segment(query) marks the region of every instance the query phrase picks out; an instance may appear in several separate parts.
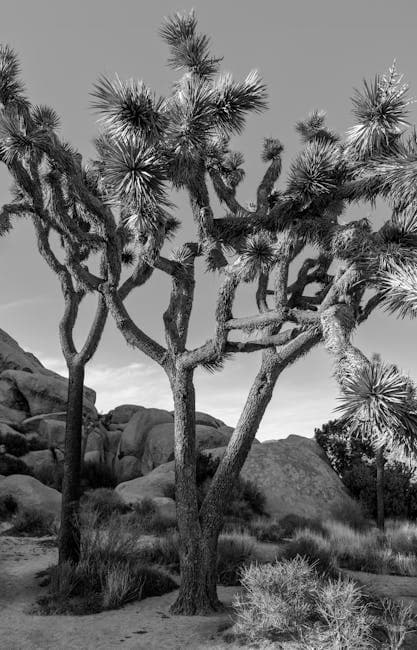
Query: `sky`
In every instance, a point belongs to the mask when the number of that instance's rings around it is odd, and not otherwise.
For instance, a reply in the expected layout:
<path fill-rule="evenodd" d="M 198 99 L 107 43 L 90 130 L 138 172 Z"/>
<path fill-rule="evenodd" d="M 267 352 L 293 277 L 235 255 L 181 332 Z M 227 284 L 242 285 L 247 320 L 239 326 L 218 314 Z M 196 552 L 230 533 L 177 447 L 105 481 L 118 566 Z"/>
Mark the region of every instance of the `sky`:
<path fill-rule="evenodd" d="M 71 142 L 87 158 L 93 154 L 92 139 L 97 131 L 96 117 L 90 107 L 92 85 L 101 74 L 141 79 L 160 95 L 168 95 L 177 75 L 166 66 L 167 49 L 157 33 L 164 16 L 195 7 L 200 30 L 210 35 L 214 54 L 224 57 L 223 68 L 240 80 L 255 67 L 268 85 L 269 111 L 248 118 L 246 131 L 231 144 L 245 155 L 246 180 L 239 188 L 238 199 L 243 203 L 254 200 L 256 188 L 264 169 L 260 154 L 263 137 L 277 137 L 284 143 L 283 175 L 300 147 L 294 124 L 316 108 L 327 110 L 329 127 L 342 134 L 353 124 L 350 99 L 354 88 L 360 88 L 364 78 L 372 79 L 376 73 L 384 72 L 394 60 L 410 85 L 410 95 L 417 94 L 416 35 L 417 5 L 414 0 L 400 0 L 395 3 L 385 0 L 256 0 L 196 0 L 189 4 L 173 0 L 134 1 L 82 0 L 16 0 L 2 4 L 0 42 L 9 44 L 18 52 L 29 99 L 35 104 L 51 104 L 62 117 L 61 136 Z M 10 235 L 0 239 L 0 327 L 16 338 L 22 347 L 35 353 L 46 366 L 65 375 L 65 365 L 59 345 L 58 324 L 64 306 L 58 282 L 37 252 L 31 222 L 19 221 Z M 331 359 L 321 345 L 291 367 L 280 377 L 257 437 L 262 440 L 280 438 L 292 434 L 312 436 L 315 428 L 335 416 L 338 392 Z M 121 403 L 133 403 L 169 409 L 173 408 L 168 382 L 162 370 L 138 351 L 128 347 L 110 319 L 99 348 L 86 370 L 86 383 L 97 391 L 97 408 L 104 412 Z M 196 397 L 198 410 L 207 412 L 235 426 L 260 362 L 258 355 L 240 355 L 229 361 L 223 372 L 212 375 L 200 370 L 196 371 Z M 356 333 L 353 340 L 367 355 L 377 352 L 417 379 L 416 322 L 401 321 L 378 310 Z M 140 327 L 163 342 L 162 314 L 167 303 L 169 286 L 156 272 L 149 283 L 128 298 L 126 305 Z M 198 292 L 191 324 L 190 347 L 205 342 L 213 330 L 213 310 L 219 278 L 198 269 Z M 194 233 L 191 212 L 184 195 L 174 196 L 182 226 L 178 241 L 188 240 Z M 343 219 L 370 216 L 376 226 L 388 216 L 387 207 L 379 203 L 375 211 L 365 204 L 345 213 Z M 96 297 L 90 296 L 82 308 L 75 339 L 81 343 L 91 321 Z M 255 314 L 253 292 L 248 287 L 240 294 L 234 315 Z M 10 179 L 5 169 L 0 167 L 0 202 L 8 203 Z M 410 122 L 417 123 L 417 108 L 411 105 Z M 225 209 L 216 205 L 216 216 L 222 216 Z"/>

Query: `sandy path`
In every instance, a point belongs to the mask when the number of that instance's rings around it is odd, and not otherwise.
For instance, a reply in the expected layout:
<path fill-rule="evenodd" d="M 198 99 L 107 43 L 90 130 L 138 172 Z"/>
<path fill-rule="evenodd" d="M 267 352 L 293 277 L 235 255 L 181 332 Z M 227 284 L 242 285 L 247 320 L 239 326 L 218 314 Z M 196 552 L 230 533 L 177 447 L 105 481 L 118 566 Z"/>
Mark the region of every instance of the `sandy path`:
<path fill-rule="evenodd" d="M 147 599 L 142 602 L 130 604 L 121 609 L 82 617 L 65 616 L 43 617 L 26 614 L 27 609 L 45 589 L 39 587 L 35 575 L 57 560 L 56 548 L 44 548 L 37 539 L 28 538 L 0 537 L 0 649 L 5 650 L 111 650 L 119 648 L 127 650 L 181 650 L 185 648 L 200 649 L 211 648 L 232 650 L 231 646 L 222 645 L 217 632 L 225 628 L 230 620 L 227 614 L 205 617 L 178 617 L 169 615 L 169 607 L 175 598 L 176 592 L 160 597 Z M 236 588 L 219 588 L 219 595 L 224 602 L 230 603 Z"/>

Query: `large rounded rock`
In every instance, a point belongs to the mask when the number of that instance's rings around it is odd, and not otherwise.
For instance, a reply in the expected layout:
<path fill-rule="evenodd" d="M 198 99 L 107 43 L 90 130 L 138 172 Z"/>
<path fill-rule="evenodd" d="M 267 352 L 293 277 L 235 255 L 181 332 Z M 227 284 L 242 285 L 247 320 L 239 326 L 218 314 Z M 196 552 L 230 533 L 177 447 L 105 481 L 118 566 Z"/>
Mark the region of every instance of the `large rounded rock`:
<path fill-rule="evenodd" d="M 140 477 L 121 483 L 115 488 L 117 492 L 126 503 L 136 503 L 145 498 L 153 498 L 157 497 L 172 498 L 174 494 L 175 486 L 175 474 L 174 461 L 163 465 L 157 468 L 145 476 Z"/>
<path fill-rule="evenodd" d="M 32 354 L 24 351 L 14 339 L 3 330 L 0 329 L 0 372 L 10 369 L 19 370 L 23 370 L 30 373 L 33 372 L 48 372 L 37 358 Z"/>
<path fill-rule="evenodd" d="M 66 410 L 68 391 L 68 380 L 58 375 L 39 373 L 41 372 L 27 372 L 20 370 L 8 370 L 2 373 L 1 378 L 9 380 L 14 384 L 26 401 L 32 416 L 49 412 Z M 90 413 L 96 416 L 96 410 L 94 406 L 95 394 L 91 389 L 85 388 L 84 393 L 84 408 Z"/>
<path fill-rule="evenodd" d="M 241 472 L 242 478 L 252 481 L 262 490 L 266 498 L 266 509 L 269 514 L 278 517 L 293 514 L 313 518 L 323 518 L 330 517 L 335 509 L 342 510 L 344 506 L 353 503 L 345 487 L 330 465 L 320 446 L 312 439 L 290 434 L 289 438 L 253 445 Z M 217 457 L 221 457 L 225 449 L 218 449 L 205 452 Z"/>
<path fill-rule="evenodd" d="M 56 490 L 46 486 L 36 479 L 30 476 L 15 474 L 6 477 L 0 481 L 0 496 L 4 496 L 8 494 L 12 495 L 18 503 L 19 507 L 40 510 L 46 513 L 51 514 L 58 518 L 60 514 L 61 504 L 61 494 Z"/>
<path fill-rule="evenodd" d="M 121 483 L 125 481 L 129 481 L 138 477 L 142 476 L 141 462 L 142 461 L 135 456 L 129 455 L 124 456 L 120 458 L 116 455 L 114 458 L 113 466 L 116 476 L 118 483 Z M 110 459 L 106 462 L 109 463 Z"/>
<path fill-rule="evenodd" d="M 41 440 L 50 447 L 55 447 L 64 451 L 65 441 L 66 423 L 62 421 L 53 419 L 48 419 L 46 420 L 42 420 L 39 425 L 39 435 Z"/>
<path fill-rule="evenodd" d="M 174 423 L 165 423 L 154 426 L 149 432 L 147 436 L 141 464 L 142 474 L 146 474 L 156 467 L 173 459 L 174 451 Z M 196 448 L 199 450 L 212 448 L 228 444 L 229 436 L 214 427 L 202 425 L 196 425 Z"/>
<path fill-rule="evenodd" d="M 167 411 L 159 409 L 139 409 L 132 417 L 123 431 L 120 441 L 118 452 L 118 456 L 133 455 L 140 459 L 143 454 L 148 432 L 155 426 L 159 424 L 170 423 L 174 423 L 173 415 Z"/>
<path fill-rule="evenodd" d="M 145 410 L 143 406 L 128 404 L 124 404 L 116 407 L 108 414 L 111 415 L 111 425 L 123 424 L 127 424 L 136 412 L 143 410 Z"/>
<path fill-rule="evenodd" d="M 45 450 L 40 450 L 28 452 L 28 453 L 21 457 L 21 459 L 29 468 L 32 472 L 36 474 L 40 471 L 51 468 L 51 469 L 55 467 L 57 463 L 63 463 L 64 456 L 62 452 L 58 450 L 55 451 L 56 459 L 53 453 L 48 449 Z"/>
<path fill-rule="evenodd" d="M 9 424 L 12 426 L 17 426 L 21 424 L 28 416 L 28 412 L 24 411 L 21 411 L 17 409 L 7 407 L 0 403 L 0 420 Z"/>

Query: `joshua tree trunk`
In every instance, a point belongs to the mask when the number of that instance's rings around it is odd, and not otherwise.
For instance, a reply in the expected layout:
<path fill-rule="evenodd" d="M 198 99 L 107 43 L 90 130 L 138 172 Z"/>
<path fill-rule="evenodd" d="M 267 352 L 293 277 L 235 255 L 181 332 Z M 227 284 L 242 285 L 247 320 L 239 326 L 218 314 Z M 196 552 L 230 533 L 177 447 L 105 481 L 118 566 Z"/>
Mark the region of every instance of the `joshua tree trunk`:
<path fill-rule="evenodd" d="M 208 552 L 207 543 L 203 536 L 199 518 L 196 479 L 195 409 L 195 396 L 193 382 L 193 371 L 188 369 L 179 369 L 171 380 L 174 400 L 175 418 L 175 447 L 176 499 L 177 515 L 180 538 L 181 585 L 178 597 L 172 608 L 172 613 L 187 615 L 206 614 L 220 607 L 216 591 L 216 578 L 208 581 L 207 574 L 214 571 L 215 577 L 215 567 L 207 565 Z"/>
<path fill-rule="evenodd" d="M 69 363 L 68 367 L 69 371 L 67 415 L 66 423 L 64 467 L 64 475 L 62 493 L 61 524 L 59 538 L 59 563 L 67 561 L 78 562 L 80 550 L 80 534 L 77 520 L 80 494 L 81 452 L 81 446 L 84 376 L 84 365 L 80 363 Z"/>
<path fill-rule="evenodd" d="M 376 480 L 377 513 L 377 525 L 380 530 L 384 531 L 385 524 L 384 509 L 384 466 L 385 462 L 384 455 L 384 448 L 379 448 L 376 452 L 376 469 L 377 473 Z"/>

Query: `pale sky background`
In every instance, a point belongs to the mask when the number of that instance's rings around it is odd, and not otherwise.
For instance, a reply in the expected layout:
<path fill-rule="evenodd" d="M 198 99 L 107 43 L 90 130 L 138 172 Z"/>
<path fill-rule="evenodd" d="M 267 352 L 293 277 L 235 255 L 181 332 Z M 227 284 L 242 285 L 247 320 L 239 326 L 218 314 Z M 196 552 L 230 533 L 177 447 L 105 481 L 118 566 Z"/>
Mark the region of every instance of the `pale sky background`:
<path fill-rule="evenodd" d="M 352 123 L 350 98 L 354 87 L 360 87 L 363 80 L 387 69 L 395 57 L 410 86 L 412 95 L 417 95 L 417 69 L 415 35 L 417 24 L 417 2 L 410 0 L 391 2 L 384 0 L 251 0 L 198 0 L 190 3 L 156 0 L 151 2 L 94 0 L 17 0 L 1 3 L 0 40 L 18 50 L 30 101 L 53 106 L 62 117 L 61 133 L 87 157 L 92 154 L 91 140 L 96 130 L 96 117 L 89 108 L 91 85 L 101 73 L 142 79 L 160 95 L 168 94 L 176 75 L 166 65 L 167 49 L 157 35 L 163 16 L 195 7 L 201 30 L 211 35 L 214 54 L 224 56 L 223 68 L 239 79 L 257 67 L 269 87 L 269 111 L 250 117 L 245 133 L 232 144 L 245 155 L 247 176 L 239 191 L 240 202 L 252 201 L 264 166 L 259 159 L 263 136 L 279 137 L 285 146 L 284 171 L 300 147 L 293 125 L 315 107 L 327 110 L 329 127 L 343 134 Z M 19 222 L 11 234 L 0 240 L 0 325 L 47 366 L 64 374 L 65 368 L 59 345 L 57 325 L 64 306 L 57 280 L 37 253 L 30 222 Z M 274 396 L 257 437 L 264 440 L 295 434 L 311 436 L 315 428 L 333 416 L 338 394 L 328 354 L 320 346 L 284 373 L 277 384 Z M 140 353 L 128 347 L 110 319 L 98 351 L 86 372 L 87 383 L 97 391 L 97 409 L 104 411 L 124 402 L 172 409 L 168 380 L 160 369 Z M 259 363 L 258 355 L 242 355 L 229 362 L 223 372 L 212 375 L 200 371 L 196 373 L 197 407 L 235 425 Z M 416 337 L 417 324 L 377 312 L 358 330 L 354 341 L 366 353 L 378 352 L 417 379 Z M 162 341 L 161 314 L 167 302 L 168 284 L 155 273 L 150 283 L 127 299 L 128 309 L 144 329 Z M 213 306 L 218 277 L 200 272 L 198 278 L 201 289 L 192 322 L 191 345 L 206 341 L 213 329 Z M 183 220 L 182 240 L 192 237 L 193 223 L 187 201 L 177 196 L 178 216 Z M 239 299 L 236 315 L 255 313 L 253 292 L 246 290 Z M 93 298 L 85 303 L 78 332 L 80 341 L 92 317 Z M 10 181 L 4 168 L 0 168 L 0 202 L 8 202 Z M 361 205 L 343 217 L 371 215 L 369 206 Z M 379 206 L 374 218 L 377 225 L 387 216 L 386 208 Z M 417 122 L 417 110 L 413 105 L 410 120 Z M 215 207 L 221 217 L 224 208 Z"/>

